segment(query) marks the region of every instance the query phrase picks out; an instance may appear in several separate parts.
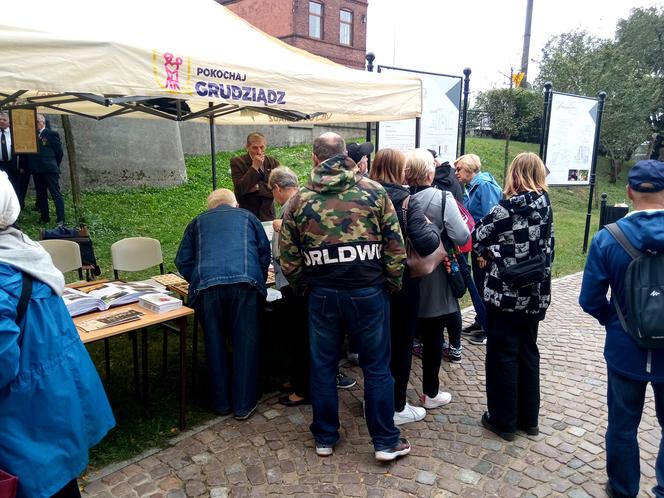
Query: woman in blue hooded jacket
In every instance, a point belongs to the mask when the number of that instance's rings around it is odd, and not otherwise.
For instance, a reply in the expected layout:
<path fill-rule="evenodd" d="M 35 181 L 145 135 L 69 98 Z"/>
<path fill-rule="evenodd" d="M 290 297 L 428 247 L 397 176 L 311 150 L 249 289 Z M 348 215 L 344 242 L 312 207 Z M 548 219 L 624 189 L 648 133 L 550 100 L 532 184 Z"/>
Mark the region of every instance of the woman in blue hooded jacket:
<path fill-rule="evenodd" d="M 60 296 L 64 286 L 64 277 L 54 266 L 48 253 L 19 230 L 12 226 L 20 211 L 18 200 L 5 173 L 0 171 L 0 469 L 19 477 L 18 498 L 65 497 L 80 497 L 76 478 L 88 467 L 88 449 L 97 444 L 116 423 L 99 377 Z M 32 281 L 32 288 L 23 317 L 17 321 L 17 309 L 26 276 Z"/>

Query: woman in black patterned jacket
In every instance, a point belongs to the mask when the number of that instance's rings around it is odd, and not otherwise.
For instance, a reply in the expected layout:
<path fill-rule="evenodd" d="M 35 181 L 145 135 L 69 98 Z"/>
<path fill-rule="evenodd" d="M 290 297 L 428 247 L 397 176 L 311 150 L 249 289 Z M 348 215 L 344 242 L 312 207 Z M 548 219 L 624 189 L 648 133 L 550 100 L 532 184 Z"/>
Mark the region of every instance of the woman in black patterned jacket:
<path fill-rule="evenodd" d="M 496 206 L 475 226 L 473 250 L 479 255 L 480 266 L 489 266 L 485 279 L 484 300 L 487 306 L 488 324 L 486 354 L 486 376 L 487 410 L 482 417 L 483 426 L 508 441 L 513 440 L 517 429 L 525 431 L 529 436 L 538 434 L 538 417 L 540 400 L 539 383 L 539 351 L 536 343 L 539 323 L 544 317 L 551 300 L 551 266 L 554 254 L 553 215 L 547 191 L 545 165 L 535 153 L 520 153 L 513 161 L 508 170 L 504 192 L 506 198 Z M 512 287 L 501 276 L 505 268 L 528 260 L 544 254 L 545 277 L 542 281 L 519 288 Z"/>

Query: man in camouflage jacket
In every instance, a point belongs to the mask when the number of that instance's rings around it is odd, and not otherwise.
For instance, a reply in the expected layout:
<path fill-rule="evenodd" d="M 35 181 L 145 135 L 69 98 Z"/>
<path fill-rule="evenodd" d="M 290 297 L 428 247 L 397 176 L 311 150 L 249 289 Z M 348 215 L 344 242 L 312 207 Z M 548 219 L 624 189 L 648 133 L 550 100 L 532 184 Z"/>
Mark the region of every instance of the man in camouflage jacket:
<path fill-rule="evenodd" d="M 344 140 L 338 134 L 326 133 L 314 140 L 313 155 L 314 166 L 307 184 L 291 200 L 282 225 L 280 237 L 280 261 L 282 269 L 289 282 L 299 291 L 308 293 L 311 358 L 311 395 L 313 410 L 311 429 L 316 442 L 316 453 L 321 456 L 331 455 L 339 436 L 338 398 L 335 378 L 343 334 L 346 329 L 357 345 L 365 380 L 365 416 L 378 461 L 392 460 L 410 451 L 410 446 L 393 423 L 394 404 L 392 379 L 389 368 L 390 356 L 389 308 L 388 291 L 400 289 L 405 255 L 404 243 L 394 208 L 382 186 L 362 176 L 354 162 L 346 157 Z"/>

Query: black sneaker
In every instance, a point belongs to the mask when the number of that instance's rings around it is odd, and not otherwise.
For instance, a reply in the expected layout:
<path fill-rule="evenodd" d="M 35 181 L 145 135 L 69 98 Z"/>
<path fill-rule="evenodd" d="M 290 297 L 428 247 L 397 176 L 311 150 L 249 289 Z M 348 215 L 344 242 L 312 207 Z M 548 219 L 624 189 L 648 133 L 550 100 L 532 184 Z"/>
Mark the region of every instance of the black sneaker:
<path fill-rule="evenodd" d="M 357 382 L 354 378 L 347 376 L 342 373 L 338 373 L 336 377 L 337 389 L 349 389 L 355 386 Z"/>
<path fill-rule="evenodd" d="M 375 452 L 375 456 L 376 460 L 383 462 L 392 461 L 401 456 L 407 455 L 411 450 L 411 446 L 406 438 L 400 438 L 396 445 L 389 449 L 377 451 Z"/>
<path fill-rule="evenodd" d="M 464 335 L 473 335 L 477 333 L 482 331 L 482 329 L 481 325 L 476 322 L 473 322 L 472 324 L 463 328 L 461 332 Z"/>
<path fill-rule="evenodd" d="M 247 413 L 242 415 L 236 414 L 233 417 L 237 420 L 243 421 L 248 419 L 252 416 L 255 411 L 258 405 L 254 405 L 254 407 L 250 409 Z"/>
<path fill-rule="evenodd" d="M 471 344 L 480 345 L 486 345 L 487 339 L 487 335 L 482 331 L 480 331 L 468 339 Z"/>
<path fill-rule="evenodd" d="M 461 355 L 461 348 L 447 347 L 442 349 L 442 353 L 443 359 L 452 363 L 461 363 L 462 358 Z"/>

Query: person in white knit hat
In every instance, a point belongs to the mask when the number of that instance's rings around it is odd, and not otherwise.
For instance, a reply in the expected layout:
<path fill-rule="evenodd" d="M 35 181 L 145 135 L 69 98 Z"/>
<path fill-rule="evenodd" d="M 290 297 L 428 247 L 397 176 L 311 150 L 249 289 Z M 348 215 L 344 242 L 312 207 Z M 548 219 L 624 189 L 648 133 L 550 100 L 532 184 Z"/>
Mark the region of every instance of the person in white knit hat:
<path fill-rule="evenodd" d="M 61 297 L 65 278 L 54 266 L 48 252 L 13 225 L 20 214 L 19 201 L 5 172 L 0 172 L 0 332 L 0 469 L 19 477 L 17 496 L 21 498 L 34 497 L 81 497 L 76 478 L 87 468 L 89 448 L 97 444 L 116 423 L 97 372 L 83 344 Z"/>

